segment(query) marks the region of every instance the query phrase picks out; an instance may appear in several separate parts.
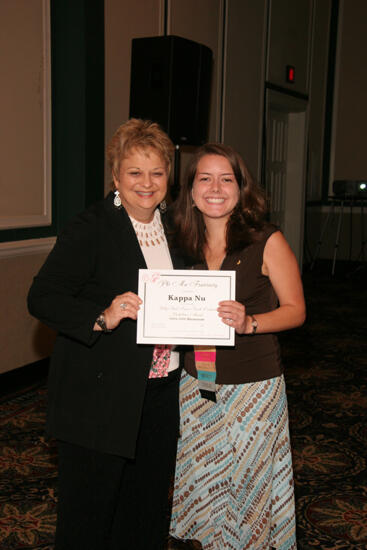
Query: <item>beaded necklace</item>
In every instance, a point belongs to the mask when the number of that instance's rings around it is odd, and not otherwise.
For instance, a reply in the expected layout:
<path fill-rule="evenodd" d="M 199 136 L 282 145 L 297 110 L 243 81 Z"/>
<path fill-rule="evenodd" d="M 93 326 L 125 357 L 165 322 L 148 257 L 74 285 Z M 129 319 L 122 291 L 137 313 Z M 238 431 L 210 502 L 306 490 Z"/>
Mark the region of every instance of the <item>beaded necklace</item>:
<path fill-rule="evenodd" d="M 156 209 L 154 215 L 153 220 L 148 223 L 143 223 L 138 221 L 131 217 L 130 218 L 139 242 L 140 246 L 143 248 L 154 246 L 158 246 L 164 244 L 166 240 L 163 227 L 161 220 L 160 214 L 158 209 Z"/>

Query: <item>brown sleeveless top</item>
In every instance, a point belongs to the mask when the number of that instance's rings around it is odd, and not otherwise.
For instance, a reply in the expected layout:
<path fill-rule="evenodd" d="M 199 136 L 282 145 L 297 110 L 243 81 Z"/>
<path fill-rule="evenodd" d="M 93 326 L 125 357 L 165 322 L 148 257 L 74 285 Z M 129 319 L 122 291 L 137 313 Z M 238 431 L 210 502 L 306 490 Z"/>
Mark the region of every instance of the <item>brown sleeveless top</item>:
<path fill-rule="evenodd" d="M 276 336 L 270 332 L 265 334 L 245 335 L 235 335 L 235 347 L 223 347 L 217 346 L 216 363 L 217 376 L 216 383 L 221 384 L 240 384 L 264 380 L 278 376 L 282 373 L 279 344 Z M 278 229 L 272 226 L 265 229 L 261 239 L 251 244 L 241 251 L 226 256 L 220 270 L 236 270 L 236 300 L 245 305 L 247 314 L 254 315 L 271 311 L 279 307 L 276 295 L 268 277 L 263 275 L 261 271 L 263 260 L 263 251 L 268 238 Z M 197 377 L 193 349 L 185 353 L 185 370 L 193 377 Z M 194 269 L 207 269 L 206 264 L 194 265 Z"/>

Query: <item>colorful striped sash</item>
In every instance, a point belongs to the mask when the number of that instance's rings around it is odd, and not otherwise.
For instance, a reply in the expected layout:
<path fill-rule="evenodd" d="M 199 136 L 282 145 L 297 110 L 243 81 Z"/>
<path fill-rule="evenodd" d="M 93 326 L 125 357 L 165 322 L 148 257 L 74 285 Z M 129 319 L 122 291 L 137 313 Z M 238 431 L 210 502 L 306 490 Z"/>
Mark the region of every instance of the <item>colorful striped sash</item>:
<path fill-rule="evenodd" d="M 215 385 L 216 377 L 216 347 L 201 346 L 194 346 L 195 362 L 198 375 L 198 384 L 201 395 L 204 398 L 216 402 L 216 383 Z"/>

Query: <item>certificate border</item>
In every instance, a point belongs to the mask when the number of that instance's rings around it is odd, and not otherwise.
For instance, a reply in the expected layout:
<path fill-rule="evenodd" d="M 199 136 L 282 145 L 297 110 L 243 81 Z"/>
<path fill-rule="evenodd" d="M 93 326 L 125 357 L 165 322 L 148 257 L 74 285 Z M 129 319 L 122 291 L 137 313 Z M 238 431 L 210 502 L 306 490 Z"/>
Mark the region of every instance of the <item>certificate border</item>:
<path fill-rule="evenodd" d="M 199 274 L 193 274 L 189 271 L 182 273 L 185 270 L 178 270 L 182 272 L 177 274 L 173 269 L 172 273 L 164 273 L 163 278 L 175 277 L 186 278 L 190 277 L 195 278 L 199 277 L 212 278 L 222 278 L 229 279 L 229 293 L 232 297 L 233 287 L 233 277 L 224 273 L 211 274 L 210 271 L 198 270 L 196 271 L 205 271 L 205 273 Z M 233 346 L 232 339 L 232 332 L 235 328 L 227 326 L 228 333 L 226 337 L 201 337 L 197 339 L 204 342 L 207 341 L 222 341 L 224 346 L 227 342 L 229 346 Z M 146 324 L 146 312 L 144 307 L 141 336 L 141 337 L 149 339 L 152 341 L 154 339 L 156 343 L 162 343 L 160 338 L 147 333 Z M 196 339 L 192 336 L 169 336 L 168 340 L 177 340 L 176 344 L 178 345 L 185 340 L 191 340 Z M 146 300 L 146 288 L 149 282 L 144 282 L 143 285 L 144 304 Z M 152 269 L 143 271 L 151 271 L 158 272 L 167 270 Z"/>

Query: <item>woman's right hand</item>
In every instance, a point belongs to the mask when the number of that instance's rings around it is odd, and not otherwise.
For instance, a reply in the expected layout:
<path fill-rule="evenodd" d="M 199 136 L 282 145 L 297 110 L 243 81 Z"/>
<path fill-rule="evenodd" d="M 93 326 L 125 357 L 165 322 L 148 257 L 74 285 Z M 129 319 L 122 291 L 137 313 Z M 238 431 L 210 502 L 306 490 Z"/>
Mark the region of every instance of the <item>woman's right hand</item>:
<path fill-rule="evenodd" d="M 108 308 L 106 308 L 103 312 L 107 329 L 113 330 L 119 325 L 122 319 L 126 318 L 137 319 L 137 313 L 143 301 L 134 293 L 129 291 L 115 297 Z M 95 327 L 95 331 L 99 329 Z"/>

